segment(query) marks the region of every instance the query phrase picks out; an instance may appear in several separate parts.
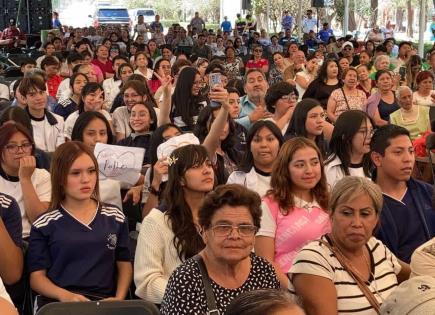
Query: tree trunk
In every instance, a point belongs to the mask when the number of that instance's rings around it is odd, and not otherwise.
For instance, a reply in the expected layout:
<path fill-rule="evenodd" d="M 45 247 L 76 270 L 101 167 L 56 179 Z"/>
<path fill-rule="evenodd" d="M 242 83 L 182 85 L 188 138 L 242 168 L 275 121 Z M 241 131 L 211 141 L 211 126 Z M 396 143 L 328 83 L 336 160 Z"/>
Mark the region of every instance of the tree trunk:
<path fill-rule="evenodd" d="M 349 14 L 349 18 L 348 22 L 349 22 L 348 28 L 349 31 L 353 31 L 357 29 L 357 25 L 354 11 L 350 11 Z"/>
<path fill-rule="evenodd" d="M 403 8 L 397 8 L 396 13 L 396 27 L 395 31 L 398 32 L 402 32 L 403 30 L 403 20 L 404 12 Z"/>
<path fill-rule="evenodd" d="M 412 37 L 413 35 L 413 18 L 414 12 L 412 6 L 411 0 L 407 0 L 407 35 L 408 37 Z"/>
<path fill-rule="evenodd" d="M 371 18 L 371 27 L 377 24 L 378 12 L 378 0 L 370 0 L 371 2 L 371 9 L 372 13 Z"/>

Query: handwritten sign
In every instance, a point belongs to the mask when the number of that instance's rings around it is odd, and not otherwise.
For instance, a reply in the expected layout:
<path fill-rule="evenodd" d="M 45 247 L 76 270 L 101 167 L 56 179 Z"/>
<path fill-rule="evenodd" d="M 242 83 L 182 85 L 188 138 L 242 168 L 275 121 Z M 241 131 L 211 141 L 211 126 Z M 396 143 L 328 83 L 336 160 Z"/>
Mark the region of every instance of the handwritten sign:
<path fill-rule="evenodd" d="M 100 178 L 103 179 L 108 178 L 134 185 L 137 181 L 140 175 L 145 149 L 133 147 L 120 146 L 97 143 L 95 147 L 94 153 L 98 161 Z"/>

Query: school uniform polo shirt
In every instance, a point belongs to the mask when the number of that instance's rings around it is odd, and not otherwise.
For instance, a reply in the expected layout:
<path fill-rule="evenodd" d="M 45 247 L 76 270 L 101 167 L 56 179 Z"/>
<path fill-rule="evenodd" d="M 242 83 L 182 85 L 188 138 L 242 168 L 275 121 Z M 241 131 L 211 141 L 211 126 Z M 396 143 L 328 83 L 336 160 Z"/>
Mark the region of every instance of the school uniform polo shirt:
<path fill-rule="evenodd" d="M 0 192 L 0 216 L 10 237 L 17 247 L 22 248 L 22 230 L 21 215 L 19 206 L 15 199 L 10 196 Z"/>
<path fill-rule="evenodd" d="M 60 287 L 71 291 L 95 294 L 105 296 L 112 296 L 116 293 L 117 277 L 116 261 L 130 261 L 128 230 L 128 224 L 125 216 L 117 207 L 106 205 L 99 205 L 95 216 L 89 225 L 83 224 L 65 209 L 61 207 L 56 210 L 48 212 L 40 216 L 32 225 L 28 255 L 28 264 L 29 272 L 41 270 L 46 270 L 47 277 L 55 284 Z"/>

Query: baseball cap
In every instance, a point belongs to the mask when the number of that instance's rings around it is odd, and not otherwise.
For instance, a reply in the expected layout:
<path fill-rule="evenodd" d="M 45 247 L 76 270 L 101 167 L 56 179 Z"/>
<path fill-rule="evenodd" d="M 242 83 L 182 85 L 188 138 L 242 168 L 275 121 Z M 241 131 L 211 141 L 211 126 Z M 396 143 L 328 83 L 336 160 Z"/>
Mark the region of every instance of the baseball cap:
<path fill-rule="evenodd" d="M 382 305 L 380 311 L 381 315 L 433 315 L 435 308 L 435 278 L 428 276 L 417 276 L 419 277 L 414 277 L 400 284 L 390 295 Z"/>
<path fill-rule="evenodd" d="M 353 44 L 349 41 L 347 41 L 342 44 L 342 48 L 346 47 L 347 46 L 351 46 L 352 50 L 354 48 Z"/>

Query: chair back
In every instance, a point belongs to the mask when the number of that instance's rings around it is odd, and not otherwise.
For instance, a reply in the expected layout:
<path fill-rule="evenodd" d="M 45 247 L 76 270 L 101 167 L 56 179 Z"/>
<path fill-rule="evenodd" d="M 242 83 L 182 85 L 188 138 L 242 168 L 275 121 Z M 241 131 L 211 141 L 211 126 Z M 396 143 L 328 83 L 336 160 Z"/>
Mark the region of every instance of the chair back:
<path fill-rule="evenodd" d="M 159 315 L 160 313 L 156 306 L 152 303 L 141 300 L 128 300 L 126 301 L 105 301 L 77 302 L 56 302 L 45 305 L 37 312 L 37 315 L 60 315 L 58 314 L 67 315 Z"/>

